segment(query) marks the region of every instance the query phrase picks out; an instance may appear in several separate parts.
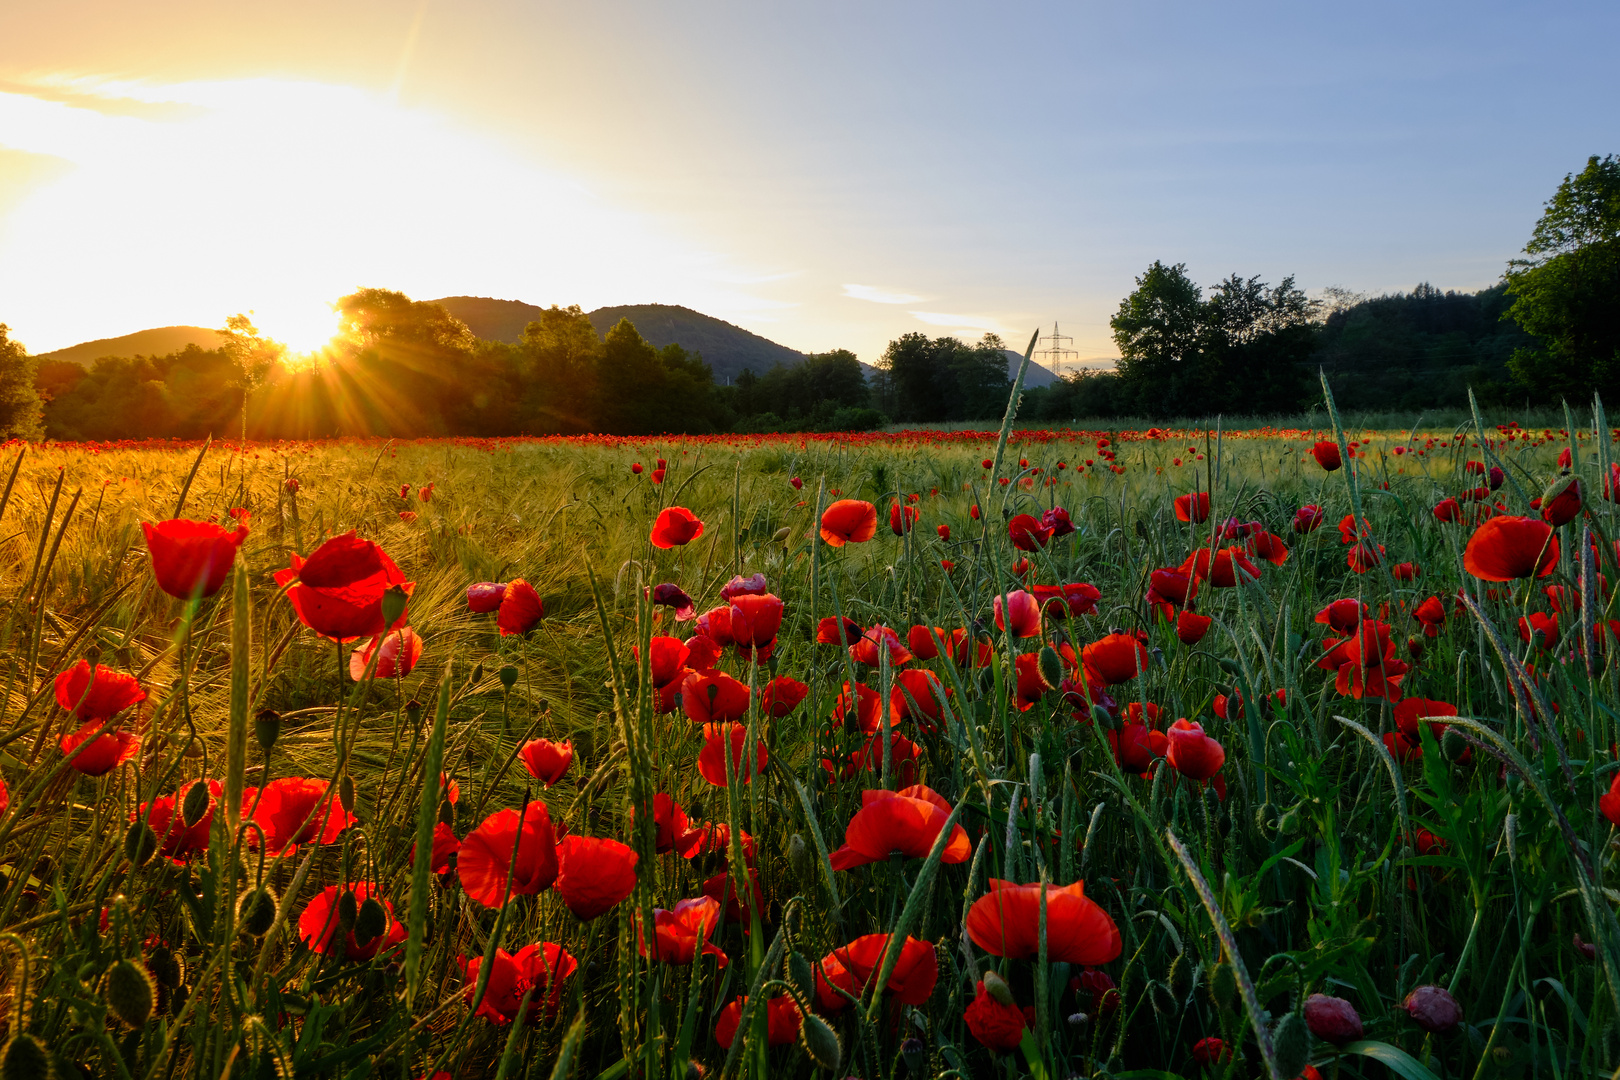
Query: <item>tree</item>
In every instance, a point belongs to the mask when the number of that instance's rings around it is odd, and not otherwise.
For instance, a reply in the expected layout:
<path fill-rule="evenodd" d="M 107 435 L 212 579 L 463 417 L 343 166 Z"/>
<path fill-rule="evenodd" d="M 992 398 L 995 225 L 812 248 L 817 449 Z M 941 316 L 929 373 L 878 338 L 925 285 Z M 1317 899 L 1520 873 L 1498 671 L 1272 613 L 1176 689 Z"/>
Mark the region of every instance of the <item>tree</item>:
<path fill-rule="evenodd" d="M 440 435 L 469 428 L 469 415 L 476 412 L 475 395 L 483 391 L 488 399 L 488 381 L 497 371 L 472 364 L 478 343 L 467 327 L 438 304 L 413 301 L 404 293 L 367 287 L 340 299 L 335 305 L 341 321 L 330 387 L 343 433 L 414 437 Z M 497 387 L 497 396 L 511 393 L 507 387 Z"/>
<path fill-rule="evenodd" d="M 7 439 L 39 439 L 43 434 L 41 402 L 35 386 L 35 362 L 21 343 L 10 339 L 8 326 L 0 322 L 0 437 Z"/>
<path fill-rule="evenodd" d="M 916 331 L 891 341 L 879 366 L 885 375 L 881 405 L 898 420 L 927 423 L 986 418 L 996 415 L 1004 407 L 1009 388 L 1006 358 L 1001 340 L 990 333 L 972 347 L 951 336 L 931 339 Z"/>
<path fill-rule="evenodd" d="M 1194 397 L 1183 392 L 1183 383 L 1198 358 L 1203 335 L 1201 290 L 1187 275 L 1185 263 L 1168 266 L 1157 260 L 1136 281 L 1137 288 L 1124 299 L 1110 323 L 1121 358 L 1117 366 L 1122 396 L 1150 414 L 1176 408 L 1183 397 Z"/>
<path fill-rule="evenodd" d="M 523 395 L 522 411 L 524 431 L 535 434 L 574 434 L 590 431 L 595 421 L 598 367 L 603 350 L 602 340 L 585 312 L 577 304 L 564 308 L 554 305 L 526 326 L 519 346 L 517 372 Z"/>
<path fill-rule="evenodd" d="M 1613 398 L 1620 394 L 1620 157 L 1591 157 L 1578 175 L 1567 175 L 1546 206 L 1521 259 L 1514 259 L 1503 277 L 1514 300 L 1506 316 L 1543 341 L 1516 351 L 1508 364 L 1516 380 L 1529 395 L 1544 401 L 1586 397 L 1595 392 Z"/>
<path fill-rule="evenodd" d="M 277 364 L 283 361 L 287 352 L 286 345 L 263 337 L 247 315 L 239 313 L 227 318 L 225 327 L 220 332 L 222 339 L 222 350 L 236 368 L 241 396 L 241 434 L 243 441 L 247 439 L 249 405 L 253 393 L 263 384 Z"/>

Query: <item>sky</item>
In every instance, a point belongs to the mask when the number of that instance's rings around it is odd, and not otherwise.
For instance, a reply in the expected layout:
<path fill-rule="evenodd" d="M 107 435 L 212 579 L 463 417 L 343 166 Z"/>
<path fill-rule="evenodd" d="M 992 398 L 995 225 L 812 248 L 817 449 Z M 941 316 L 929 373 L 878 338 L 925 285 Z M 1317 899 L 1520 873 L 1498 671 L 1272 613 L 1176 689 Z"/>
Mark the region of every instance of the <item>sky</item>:
<path fill-rule="evenodd" d="M 1085 366 L 1116 356 L 1107 320 L 1152 261 L 1182 262 L 1204 286 L 1233 274 L 1376 294 L 1429 284 L 1471 291 L 1497 282 L 1560 180 L 1594 154 L 1620 152 L 1620 81 L 1612 77 L 1620 4 L 1319 4 L 839 2 L 383 0 L 10 0 L 0 7 L 0 319 L 33 353 L 170 323 L 218 326 L 239 310 L 294 348 L 314 348 L 333 331 L 332 300 L 361 286 L 393 287 L 419 299 L 468 294 L 560 305 L 683 304 L 806 352 L 848 347 L 870 363 L 901 333 L 1000 335 L 1016 349 L 1057 324 Z"/>

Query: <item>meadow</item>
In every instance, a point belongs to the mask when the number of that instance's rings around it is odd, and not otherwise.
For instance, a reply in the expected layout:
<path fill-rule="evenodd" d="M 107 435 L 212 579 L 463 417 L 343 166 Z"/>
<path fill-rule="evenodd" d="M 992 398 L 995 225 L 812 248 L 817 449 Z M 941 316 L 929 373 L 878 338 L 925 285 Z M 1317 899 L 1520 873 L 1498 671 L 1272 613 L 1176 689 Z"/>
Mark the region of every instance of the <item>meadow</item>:
<path fill-rule="evenodd" d="M 692 438 L 10 445 L 1 459 L 0 948 L 1 1077 L 736 1077 L 1598 1076 L 1620 1064 L 1620 927 L 1615 923 L 1616 687 L 1614 439 L 1600 405 L 1555 427 L 1469 416 L 1443 428 L 1173 429 L 952 431 Z"/>

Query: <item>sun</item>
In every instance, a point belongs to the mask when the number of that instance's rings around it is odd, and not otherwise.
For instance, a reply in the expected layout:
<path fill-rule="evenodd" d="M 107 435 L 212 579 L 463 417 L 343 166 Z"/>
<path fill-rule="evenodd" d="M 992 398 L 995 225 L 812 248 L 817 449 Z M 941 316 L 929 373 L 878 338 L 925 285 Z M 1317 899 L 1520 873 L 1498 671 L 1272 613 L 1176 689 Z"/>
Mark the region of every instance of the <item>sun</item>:
<path fill-rule="evenodd" d="M 262 337 L 284 344 L 294 356 L 304 357 L 321 351 L 339 332 L 338 316 L 330 303 L 290 300 L 284 303 L 258 307 L 247 312 Z"/>

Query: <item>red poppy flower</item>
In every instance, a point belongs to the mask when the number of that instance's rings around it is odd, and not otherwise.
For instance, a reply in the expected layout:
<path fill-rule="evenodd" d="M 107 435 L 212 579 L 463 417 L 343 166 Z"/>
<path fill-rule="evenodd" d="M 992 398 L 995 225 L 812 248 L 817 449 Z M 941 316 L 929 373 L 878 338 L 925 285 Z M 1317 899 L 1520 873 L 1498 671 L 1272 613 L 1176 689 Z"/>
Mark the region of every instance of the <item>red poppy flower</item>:
<path fill-rule="evenodd" d="M 430 854 L 430 871 L 442 877 L 453 870 L 451 859 L 459 852 L 460 842 L 449 825 L 441 821 L 435 823 L 432 838 Z M 413 865 L 417 846 L 413 843 L 409 860 Z"/>
<path fill-rule="evenodd" d="M 568 835 L 556 845 L 558 872 L 553 886 L 570 911 L 580 920 L 589 921 L 606 912 L 628 897 L 635 887 L 638 856 L 630 847 L 616 840 Z"/>
<path fill-rule="evenodd" d="M 697 618 L 696 629 L 698 633 L 708 637 L 720 646 L 724 646 L 734 644 L 731 623 L 731 606 L 729 602 L 711 609 Z"/>
<path fill-rule="evenodd" d="M 684 674 L 690 651 L 680 638 L 658 635 L 650 637 L 648 650 L 650 678 L 654 688 L 663 688 Z M 639 661 L 639 650 L 635 654 Z"/>
<path fill-rule="evenodd" d="M 684 858 L 692 860 L 704 855 L 718 855 L 723 860 L 729 855 L 731 831 L 726 822 L 709 822 L 694 825 L 677 837 L 674 850 Z M 755 847 L 753 839 L 748 833 L 739 830 L 739 844 L 743 852 L 745 862 L 753 862 Z"/>
<path fill-rule="evenodd" d="M 1184 644 L 1190 646 L 1198 644 L 1207 633 L 1213 621 L 1211 617 L 1199 615 L 1187 610 L 1183 610 L 1177 614 L 1176 631 L 1178 639 Z"/>
<path fill-rule="evenodd" d="M 1582 488 L 1578 477 L 1568 476 L 1557 479 L 1549 486 L 1541 497 L 1541 518 L 1554 527 L 1562 526 L 1575 519 L 1580 513 L 1583 505 Z"/>
<path fill-rule="evenodd" d="M 1391 701 L 1398 701 L 1401 695 L 1401 682 L 1410 667 L 1395 657 L 1395 646 L 1390 638 L 1390 628 L 1387 623 L 1365 618 L 1351 636 L 1330 645 L 1328 651 L 1316 666 L 1337 673 L 1336 688 L 1338 693 L 1358 699 L 1364 696 L 1384 697 Z"/>
<path fill-rule="evenodd" d="M 1053 535 L 1053 528 L 1042 525 L 1039 520 L 1028 514 L 1020 514 L 1013 517 L 1008 524 L 1008 535 L 1016 549 L 1028 552 L 1035 552 L 1045 547 Z"/>
<path fill-rule="evenodd" d="M 684 643 L 687 650 L 687 667 L 683 669 L 665 686 L 678 688 L 680 683 L 689 671 L 705 672 L 714 668 L 722 656 L 722 646 L 706 634 L 699 633 L 687 638 Z"/>
<path fill-rule="evenodd" d="M 104 666 L 92 667 L 87 660 L 80 659 L 75 665 L 57 675 L 54 682 L 55 697 L 61 707 L 79 720 L 103 720 L 114 716 L 146 699 L 147 694 L 135 676 L 123 674 Z"/>
<path fill-rule="evenodd" d="M 840 547 L 848 543 L 862 543 L 870 540 L 876 535 L 877 513 L 875 506 L 863 500 L 843 499 L 832 503 L 823 513 L 820 520 L 820 536 L 828 545 Z"/>
<path fill-rule="evenodd" d="M 1173 501 L 1177 519 L 1184 523 L 1201 523 L 1207 520 L 1210 512 L 1210 495 L 1206 491 L 1176 496 Z"/>
<path fill-rule="evenodd" d="M 705 881 L 700 891 L 723 905 L 725 922 L 747 926 L 750 922 L 749 910 L 739 896 L 734 875 L 728 870 L 713 875 Z M 757 871 L 750 866 L 747 870 L 748 885 L 746 889 L 751 895 L 749 899 L 753 911 L 764 912 L 764 896 L 759 884 Z"/>
<path fill-rule="evenodd" d="M 963 1013 L 963 1019 L 974 1038 L 993 1051 L 1004 1052 L 1017 1048 L 1021 1043 L 1027 1026 L 1023 1010 L 1016 1005 L 997 1001 L 987 990 L 983 980 L 976 983 L 976 996 Z"/>
<path fill-rule="evenodd" d="M 741 719 L 747 714 L 751 698 L 748 686 L 726 673 L 715 670 L 690 673 L 680 687 L 682 708 L 689 719 L 695 723 L 727 722 Z"/>
<path fill-rule="evenodd" d="M 1004 608 L 1002 596 L 993 597 L 993 609 L 995 625 L 1000 630 L 1009 630 L 1013 637 L 1035 637 L 1041 634 L 1041 606 L 1031 593 L 1018 589 L 1006 595 Z"/>
<path fill-rule="evenodd" d="M 797 1006 L 792 998 L 786 994 L 767 1000 L 767 1045 L 791 1045 L 799 1041 L 802 1019 Z M 744 995 L 733 1000 L 720 1010 L 714 1033 L 715 1040 L 723 1048 L 729 1050 L 734 1040 L 740 1023 L 742 1007 L 748 998 Z"/>
<path fill-rule="evenodd" d="M 179 599 L 213 596 L 222 587 L 230 572 L 238 550 L 250 532 L 245 523 L 232 532 L 213 522 L 172 519 L 155 524 L 142 523 L 156 581 L 163 591 Z"/>
<path fill-rule="evenodd" d="M 959 629 L 952 631 L 950 637 L 950 648 L 954 663 L 959 666 L 982 667 L 989 666 L 994 654 L 994 645 L 987 637 L 971 638 L 967 630 Z"/>
<path fill-rule="evenodd" d="M 1432 511 L 1433 516 L 1442 523 L 1462 523 L 1465 518 L 1465 514 L 1459 502 L 1454 498 L 1448 497 L 1437 504 Z"/>
<path fill-rule="evenodd" d="M 692 963 L 699 952 L 716 957 L 721 968 L 730 963 L 723 951 L 707 941 L 718 927 L 721 914 L 719 902 L 708 896 L 681 900 L 670 910 L 654 908 L 654 939 L 650 952 L 645 933 L 644 920 L 636 919 L 640 955 L 666 963 L 683 965 Z"/>
<path fill-rule="evenodd" d="M 378 886 L 363 882 L 357 882 L 344 886 L 328 886 L 309 901 L 298 921 L 299 939 L 316 954 L 329 955 L 337 950 L 339 943 L 335 940 L 341 928 L 339 916 L 340 898 L 345 891 L 351 892 L 358 905 L 371 898 L 377 898 L 386 913 L 385 930 L 364 942 L 357 941 L 352 928 L 343 936 L 341 945 L 345 958 L 352 962 L 369 960 L 385 949 L 391 949 L 405 941 L 407 936 L 404 926 L 394 918 L 392 904 L 378 895 Z"/>
<path fill-rule="evenodd" d="M 868 790 L 863 792 L 863 807 L 852 818 L 847 828 L 843 845 L 830 855 L 833 870 L 843 870 L 889 859 L 896 854 L 909 858 L 926 858 L 951 815 L 950 804 L 931 789 L 920 784 L 894 791 Z M 973 850 L 962 825 L 954 825 L 941 859 L 945 864 L 966 862 Z"/>
<path fill-rule="evenodd" d="M 891 945 L 891 935 L 878 933 L 862 936 L 823 957 L 815 966 L 817 1000 L 822 1010 L 831 1013 L 841 1011 L 849 1002 L 834 989 L 835 985 L 859 999 L 883 965 L 886 949 Z M 900 954 L 885 988 L 902 1004 L 921 1006 L 931 996 L 938 977 L 938 962 L 934 945 L 908 936 L 900 946 Z"/>
<path fill-rule="evenodd" d="M 850 655 L 853 662 L 875 667 L 880 663 L 879 643 L 887 647 L 890 666 L 898 667 L 911 661 L 913 657 L 901 642 L 898 634 L 887 626 L 875 625 L 864 632 L 850 648 Z"/>
<path fill-rule="evenodd" d="M 1342 467 L 1342 460 L 1339 446 L 1336 442 L 1327 440 L 1316 441 L 1312 449 L 1312 455 L 1320 466 L 1326 471 L 1335 471 Z"/>
<path fill-rule="evenodd" d="M 734 576 L 720 591 L 721 598 L 729 604 L 738 596 L 751 595 L 766 595 L 769 591 L 766 576 L 762 573 L 755 573 L 746 578 L 739 575 Z"/>
<path fill-rule="evenodd" d="M 1046 693 L 1054 688 L 1047 680 L 1041 669 L 1039 654 L 1031 652 L 1015 656 L 1015 670 L 1014 701 L 1019 711 L 1027 711 L 1045 698 Z"/>
<path fill-rule="evenodd" d="M 1325 519 L 1325 514 L 1321 507 L 1314 504 L 1307 504 L 1300 507 L 1295 513 L 1292 524 L 1293 531 L 1299 534 L 1307 534 L 1313 532 L 1321 526 Z"/>
<path fill-rule="evenodd" d="M 889 520 L 890 528 L 896 536 L 901 536 L 911 531 L 920 516 L 920 512 L 916 507 L 908 505 L 903 506 L 898 502 L 892 502 L 889 514 Z"/>
<path fill-rule="evenodd" d="M 1196 593 L 1196 580 L 1188 570 L 1166 567 L 1153 570 L 1150 575 L 1150 584 L 1145 599 L 1150 606 L 1170 605 L 1181 606 L 1187 604 Z"/>
<path fill-rule="evenodd" d="M 545 615 L 543 602 L 534 588 L 525 579 L 515 579 L 506 586 L 498 611 L 497 624 L 501 636 L 521 635 L 532 631 Z"/>
<path fill-rule="evenodd" d="M 1612 780 L 1607 793 L 1599 798 L 1599 809 L 1602 814 L 1612 825 L 1620 826 L 1620 772 L 1616 772 Z"/>
<path fill-rule="evenodd" d="M 1213 586 L 1220 588 L 1234 587 L 1237 583 L 1237 573 L 1242 572 L 1247 580 L 1259 580 L 1260 569 L 1249 560 L 1243 548 L 1233 545 L 1217 551 L 1212 562 L 1209 548 L 1198 548 L 1178 569 L 1182 574 L 1209 580 Z"/>
<path fill-rule="evenodd" d="M 1059 618 L 1093 614 L 1102 591 L 1088 583 L 1075 582 L 1058 586 L 1035 585 L 1031 589 L 1043 613 Z"/>
<path fill-rule="evenodd" d="M 469 586 L 466 591 L 466 600 L 469 612 L 476 614 L 484 614 L 497 611 L 505 594 L 506 584 L 497 582 L 481 582 Z"/>
<path fill-rule="evenodd" d="M 1160 749 L 1156 749 L 1156 740 L 1152 737 L 1159 734 L 1145 724 L 1138 722 L 1130 722 L 1122 725 L 1118 731 L 1111 730 L 1105 731 L 1105 736 L 1122 771 L 1146 776 L 1161 755 Z"/>
<path fill-rule="evenodd" d="M 1224 764 L 1225 752 L 1220 743 L 1206 735 L 1201 725 L 1183 718 L 1176 721 L 1166 732 L 1167 744 L 1166 760 L 1178 772 L 1194 780 L 1205 781 L 1214 776 Z"/>
<path fill-rule="evenodd" d="M 1372 545 L 1363 541 L 1352 548 L 1347 555 L 1347 565 L 1354 573 L 1365 574 L 1373 567 L 1378 565 L 1382 562 L 1385 549 L 1383 545 Z"/>
<path fill-rule="evenodd" d="M 881 698 L 877 691 L 861 683 L 856 683 L 855 688 L 854 711 L 855 724 L 863 731 L 870 733 L 881 727 Z M 832 719 L 834 728 L 844 726 L 848 721 L 850 684 L 845 683 L 835 703 Z"/>
<path fill-rule="evenodd" d="M 746 725 L 738 723 L 707 723 L 704 729 L 705 743 L 698 756 L 697 765 L 699 773 L 712 784 L 721 787 L 728 787 L 727 750 L 729 743 L 730 767 L 745 784 L 751 780 L 750 765 L 745 754 Z M 756 760 L 752 770 L 752 774 L 762 774 L 768 765 L 768 754 L 764 741 L 756 741 Z"/>
<path fill-rule="evenodd" d="M 650 474 L 651 481 L 655 484 L 662 484 L 666 474 L 666 468 L 661 466 L 654 469 Z"/>
<path fill-rule="evenodd" d="M 1076 529 L 1069 514 L 1064 507 L 1053 507 L 1042 514 L 1040 521 L 1043 528 L 1050 530 L 1052 538 L 1058 538 L 1075 533 Z"/>
<path fill-rule="evenodd" d="M 909 669 L 896 672 L 889 699 L 891 724 L 898 724 L 908 719 L 915 719 L 926 732 L 932 730 L 942 719 L 941 696 L 946 693 L 939 679 L 933 672 L 920 669 Z"/>
<path fill-rule="evenodd" d="M 419 489 L 419 500 L 425 503 L 431 500 L 435 487 L 435 483 L 430 483 Z"/>
<path fill-rule="evenodd" d="M 1520 638 L 1527 643 L 1534 643 L 1541 649 L 1551 649 L 1559 640 L 1559 625 L 1557 615 L 1551 616 L 1541 612 L 1533 612 L 1527 617 L 1520 617 L 1518 621 L 1518 630 Z"/>
<path fill-rule="evenodd" d="M 652 603 L 657 606 L 667 606 L 674 609 L 674 617 L 677 622 L 689 621 L 696 616 L 695 603 L 689 595 L 678 586 L 672 583 L 661 583 L 653 588 L 651 594 Z"/>
<path fill-rule="evenodd" d="M 949 525 L 943 523 L 936 526 L 936 533 L 942 541 L 949 541 L 951 535 L 951 531 Z"/>
<path fill-rule="evenodd" d="M 862 627 L 852 619 L 844 618 L 840 621 L 837 617 L 826 617 L 819 620 L 817 630 L 816 641 L 821 644 L 849 645 L 859 641 L 863 633 Z"/>
<path fill-rule="evenodd" d="M 1192 1056 L 1199 1064 L 1208 1065 L 1229 1061 L 1233 1054 L 1220 1037 L 1210 1036 L 1198 1040 L 1192 1047 Z M 1337 468 L 1336 464 L 1330 468 Z M 1337 450 L 1335 445 L 1335 455 Z"/>
<path fill-rule="evenodd" d="M 1263 530 L 1250 535 L 1245 546 L 1250 554 L 1279 566 L 1283 565 L 1289 557 L 1290 551 L 1279 536 Z"/>
<path fill-rule="evenodd" d="M 1144 669 L 1148 661 L 1148 651 L 1140 639 L 1130 634 L 1109 634 L 1098 641 L 1087 645 L 1082 649 L 1082 660 L 1088 682 L 1104 687 L 1121 684 L 1132 679 Z"/>
<path fill-rule="evenodd" d="M 293 853 L 300 844 L 330 844 L 335 842 L 344 829 L 359 820 L 345 811 L 336 797 L 328 798 L 329 782 L 314 778 L 288 777 L 271 780 L 262 790 L 250 787 L 244 790 L 242 813 L 258 823 L 264 832 L 267 851 L 272 854 Z M 256 843 L 257 835 L 250 829 L 247 835 Z"/>
<path fill-rule="evenodd" d="M 511 896 L 536 894 L 550 887 L 557 876 L 558 864 L 554 833 L 547 806 L 539 800 L 531 800 L 521 813 L 510 808 L 497 811 L 470 833 L 462 843 L 457 860 L 458 876 L 467 895 L 485 907 L 499 908 L 507 894 L 509 881 Z"/>
<path fill-rule="evenodd" d="M 651 531 L 649 539 L 656 548 L 667 549 L 684 545 L 701 536 L 704 531 L 704 524 L 685 507 L 671 506 L 660 512 Z"/>
<path fill-rule="evenodd" d="M 560 945 L 550 942 L 527 945 L 513 956 L 497 946 L 484 996 L 476 1013 L 497 1025 L 510 1024 L 517 1017 L 524 995 L 534 988 L 538 990 L 531 998 L 528 1021 L 533 1022 L 544 1018 L 555 1018 L 561 1010 L 564 983 L 578 970 L 577 960 Z M 466 1002 L 469 1006 L 475 997 L 482 957 L 462 958 Z"/>
<path fill-rule="evenodd" d="M 174 795 L 161 796 L 150 803 L 142 803 L 130 816 L 131 823 L 144 817 L 160 843 L 157 853 L 179 866 L 190 855 L 207 850 L 215 807 L 223 791 L 222 783 L 212 780 L 195 780 L 182 785 Z M 206 783 L 210 798 L 207 808 L 201 818 L 188 828 L 177 810 L 192 787 L 198 783 Z M 0 802 L 0 817 L 4 812 L 4 804 Z"/>
<path fill-rule="evenodd" d="M 969 515 L 972 520 L 981 520 L 981 514 L 979 506 L 976 503 L 969 506 Z"/>
<path fill-rule="evenodd" d="M 665 793 L 658 793 L 654 796 L 655 852 L 661 854 L 676 851 L 677 841 L 689 831 L 689 820 L 681 806 Z M 632 805 L 629 818 L 634 821 L 635 809 Z"/>
<path fill-rule="evenodd" d="M 1468 542 L 1464 554 L 1464 568 L 1472 575 L 1486 581 L 1505 582 L 1520 578 L 1543 577 L 1551 573 L 1559 560 L 1560 548 L 1558 539 L 1551 526 L 1540 519 L 1500 516 L 1489 519 L 1478 527 Z"/>
<path fill-rule="evenodd" d="M 784 605 L 780 599 L 770 593 L 739 595 L 730 600 L 730 631 L 734 645 L 758 648 L 773 644 L 783 619 Z"/>
<path fill-rule="evenodd" d="M 375 678 L 401 678 L 410 674 L 422 654 L 424 641 L 410 627 L 403 627 L 388 633 L 385 637 L 376 637 L 350 653 L 349 664 L 351 678 L 357 682 L 364 678 L 374 652 L 379 654 L 376 666 L 372 673 Z"/>
<path fill-rule="evenodd" d="M 1394 718 L 1399 731 L 1414 743 L 1419 743 L 1419 723 L 1421 718 L 1441 716 L 1458 716 L 1457 706 L 1443 701 L 1415 698 L 1407 698 L 1395 706 Z M 1431 732 L 1438 740 L 1448 725 L 1442 721 L 1430 720 L 1429 725 Z"/>
<path fill-rule="evenodd" d="M 965 929 L 972 942 L 991 954 L 1014 959 L 1036 959 L 1039 954 L 1040 883 L 1024 885 L 993 878 L 989 880 L 990 892 L 973 903 L 966 918 Z M 1097 966 L 1117 958 L 1122 950 L 1122 938 L 1113 920 L 1103 909 L 1084 895 L 1082 881 L 1064 887 L 1046 885 L 1048 961 Z"/>
<path fill-rule="evenodd" d="M 774 718 L 786 716 L 801 704 L 808 694 L 809 687 L 804 683 L 789 676 L 779 676 L 768 683 L 760 691 L 760 707 L 764 713 Z"/>
<path fill-rule="evenodd" d="M 1438 635 L 1446 617 L 1444 606 L 1435 595 L 1425 600 L 1414 609 L 1413 616 L 1423 625 L 1425 636 L 1434 637 Z"/>
<path fill-rule="evenodd" d="M 1331 603 L 1315 615 L 1315 622 L 1326 625 L 1337 634 L 1346 635 L 1354 631 L 1369 610 L 1365 603 L 1354 598 L 1342 598 Z"/>
<path fill-rule="evenodd" d="M 536 739 L 527 742 L 519 748 L 518 757 L 524 768 L 531 776 L 540 781 L 548 788 L 556 783 L 568 772 L 575 754 L 571 740 L 556 742 L 545 739 Z"/>
<path fill-rule="evenodd" d="M 360 539 L 351 531 L 324 542 L 306 561 L 294 552 L 290 567 L 274 572 L 276 584 L 287 590 L 287 596 L 301 622 L 317 634 L 344 643 L 363 637 L 375 636 L 404 625 L 409 613 L 403 611 L 393 626 L 385 626 L 382 611 L 384 593 L 396 586 L 409 595 L 414 587 L 382 549 L 371 541 Z"/>
<path fill-rule="evenodd" d="M 914 625 L 909 630 L 907 636 L 907 644 L 915 659 L 926 661 L 937 658 L 945 638 L 945 631 L 939 627 L 931 628 L 925 625 Z"/>
<path fill-rule="evenodd" d="M 872 731 L 861 749 L 852 753 L 839 770 L 830 759 L 822 759 L 822 765 L 830 780 L 849 779 L 862 770 L 874 774 L 880 774 L 883 766 L 884 751 L 880 732 Z M 916 744 L 899 733 L 891 731 L 889 753 L 892 775 L 897 783 L 907 786 L 917 783 L 920 752 Z"/>

